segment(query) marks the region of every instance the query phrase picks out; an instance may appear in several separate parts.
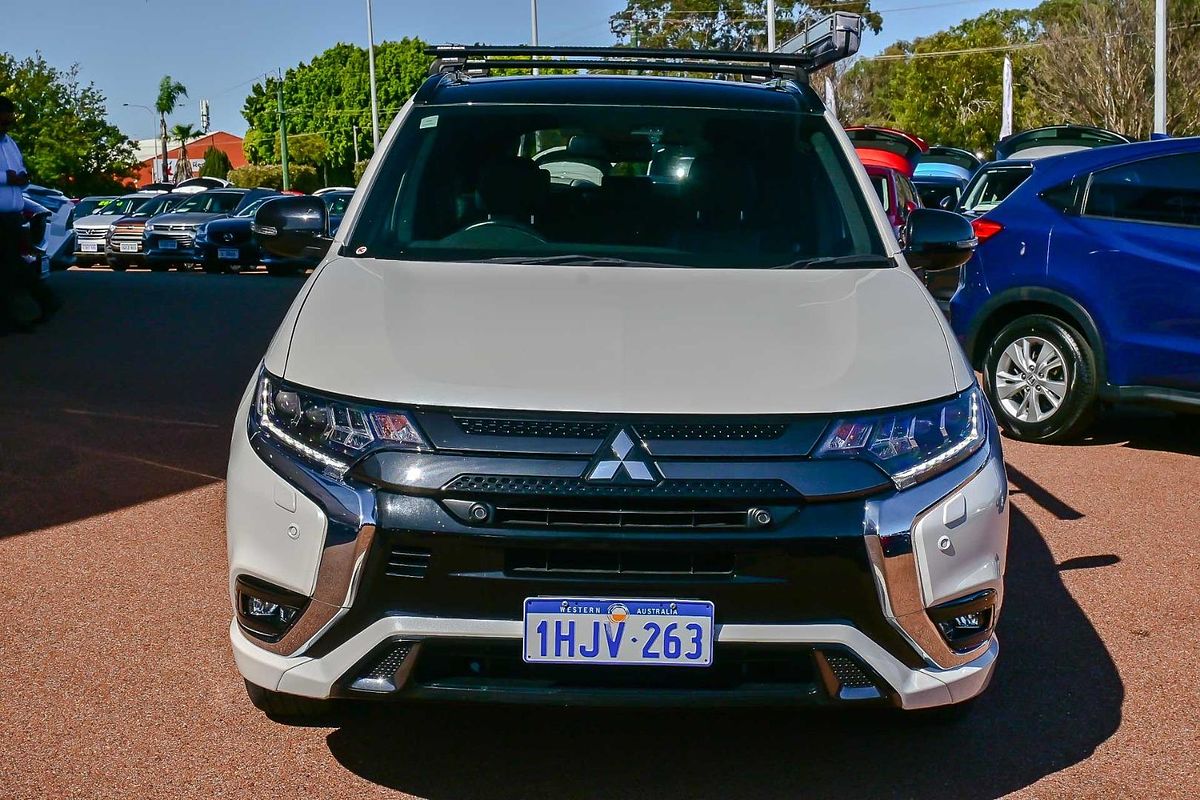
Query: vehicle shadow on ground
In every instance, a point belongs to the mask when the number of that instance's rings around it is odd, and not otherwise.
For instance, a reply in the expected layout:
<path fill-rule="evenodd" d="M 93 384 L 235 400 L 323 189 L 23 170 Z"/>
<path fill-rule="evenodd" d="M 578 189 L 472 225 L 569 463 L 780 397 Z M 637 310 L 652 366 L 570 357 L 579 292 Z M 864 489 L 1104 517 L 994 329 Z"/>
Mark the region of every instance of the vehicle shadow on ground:
<path fill-rule="evenodd" d="M 50 284 L 65 302 L 60 313 L 32 333 L 0 336 L 0 490 L 22 501 L 0 503 L 0 538 L 94 516 L 220 481 L 225 473 L 232 424 L 237 404 L 274 331 L 303 282 L 299 279 L 256 280 L 233 276 L 70 272 L 51 275 Z"/>
<path fill-rule="evenodd" d="M 787 710 L 606 710 L 414 705 L 360 709 L 327 736 L 329 750 L 344 767 L 374 783 L 427 798 L 699 797 L 848 797 L 995 798 L 1017 790 L 1086 758 L 1119 727 L 1124 689 L 1120 674 L 1093 626 L 1063 586 L 1056 563 L 1037 529 L 1014 507 L 1005 611 L 1000 625 L 1001 657 L 992 685 L 967 717 L 949 723 L 886 713 L 799 712 Z"/>
<path fill-rule="evenodd" d="M 1200 415 L 1179 414 L 1147 408 L 1119 407 L 1102 414 L 1081 439 L 1073 444 L 1088 446 L 1120 444 L 1134 449 L 1176 453 L 1187 455 L 1200 456 Z"/>

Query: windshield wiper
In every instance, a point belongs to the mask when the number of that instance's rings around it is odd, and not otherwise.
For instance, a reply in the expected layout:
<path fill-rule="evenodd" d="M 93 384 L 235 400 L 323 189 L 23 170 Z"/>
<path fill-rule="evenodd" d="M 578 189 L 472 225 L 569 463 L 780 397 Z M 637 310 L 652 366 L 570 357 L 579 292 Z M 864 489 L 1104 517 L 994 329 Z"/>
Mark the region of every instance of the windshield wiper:
<path fill-rule="evenodd" d="M 678 265 L 664 263 L 630 260 L 613 257 L 590 256 L 581 254 L 566 254 L 557 256 L 535 257 L 515 256 L 490 258 L 474 260 L 470 263 L 488 263 L 530 265 L 554 265 L 599 266 L 648 267 L 674 267 Z"/>
<path fill-rule="evenodd" d="M 832 257 L 819 257 L 799 260 L 777 266 L 773 269 L 826 269 L 849 268 L 882 268 L 894 266 L 894 262 L 890 257 L 874 254 L 853 255 Z"/>

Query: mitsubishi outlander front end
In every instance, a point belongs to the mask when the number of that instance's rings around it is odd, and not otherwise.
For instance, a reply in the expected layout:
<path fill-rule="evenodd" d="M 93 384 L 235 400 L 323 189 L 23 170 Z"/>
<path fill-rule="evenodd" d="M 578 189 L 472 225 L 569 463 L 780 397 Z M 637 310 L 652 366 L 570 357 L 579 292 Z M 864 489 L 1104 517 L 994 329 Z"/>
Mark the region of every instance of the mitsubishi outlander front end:
<path fill-rule="evenodd" d="M 435 73 L 395 120 L 332 242 L 319 198 L 283 198 L 264 206 L 254 221 L 261 242 L 284 256 L 329 250 L 288 313 L 247 390 L 235 426 L 227 480 L 232 649 L 254 703 L 275 716 L 309 713 L 332 699 L 466 699 L 563 703 L 803 703 L 924 708 L 964 703 L 985 689 L 995 665 L 1008 531 L 1007 485 L 994 418 L 946 322 L 910 267 L 958 267 L 974 245 L 966 220 L 939 210 L 913 211 L 902 251 L 843 132 L 798 71 L 757 82 L 629 76 L 480 77 L 485 50 L 440 51 Z M 776 72 L 778 59 L 751 60 L 748 68 Z"/>

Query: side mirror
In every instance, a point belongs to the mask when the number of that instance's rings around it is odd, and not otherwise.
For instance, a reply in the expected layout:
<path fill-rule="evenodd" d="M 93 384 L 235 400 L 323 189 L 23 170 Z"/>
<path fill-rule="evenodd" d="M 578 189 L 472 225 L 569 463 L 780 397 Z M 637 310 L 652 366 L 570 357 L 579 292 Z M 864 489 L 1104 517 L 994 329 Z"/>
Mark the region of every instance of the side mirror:
<path fill-rule="evenodd" d="M 978 243 L 970 222 L 961 215 L 943 210 L 918 208 L 909 215 L 904 232 L 905 249 L 903 254 L 911 269 L 932 272 L 961 268 L 969 260 Z"/>
<path fill-rule="evenodd" d="M 285 258 L 297 258 L 320 259 L 327 251 L 333 239 L 328 234 L 328 215 L 326 205 L 320 198 L 305 195 L 280 197 L 264 203 L 255 214 L 251 229 L 262 247 L 273 255 Z"/>

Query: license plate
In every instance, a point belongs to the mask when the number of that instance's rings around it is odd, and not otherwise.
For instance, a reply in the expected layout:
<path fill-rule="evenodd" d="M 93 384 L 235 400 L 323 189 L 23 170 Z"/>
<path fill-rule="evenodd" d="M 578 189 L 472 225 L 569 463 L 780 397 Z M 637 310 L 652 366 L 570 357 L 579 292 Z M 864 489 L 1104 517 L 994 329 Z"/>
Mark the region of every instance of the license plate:
<path fill-rule="evenodd" d="M 175 240 L 171 239 L 161 239 L 159 243 L 160 248 L 166 250 L 173 250 L 178 248 L 178 244 Z"/>
<path fill-rule="evenodd" d="M 99 243 L 82 243 L 82 252 L 94 253 L 99 252 Z"/>
<path fill-rule="evenodd" d="M 138 253 L 139 245 L 135 242 L 123 242 L 118 246 L 121 253 Z"/>
<path fill-rule="evenodd" d="M 218 258 L 225 260 L 235 260 L 239 258 L 240 254 L 238 248 L 218 248 Z"/>
<path fill-rule="evenodd" d="M 632 600 L 570 598 L 528 598 L 524 607 L 524 661 L 532 663 L 576 663 L 655 666 L 710 666 L 712 662 L 714 605 L 708 601 Z"/>

